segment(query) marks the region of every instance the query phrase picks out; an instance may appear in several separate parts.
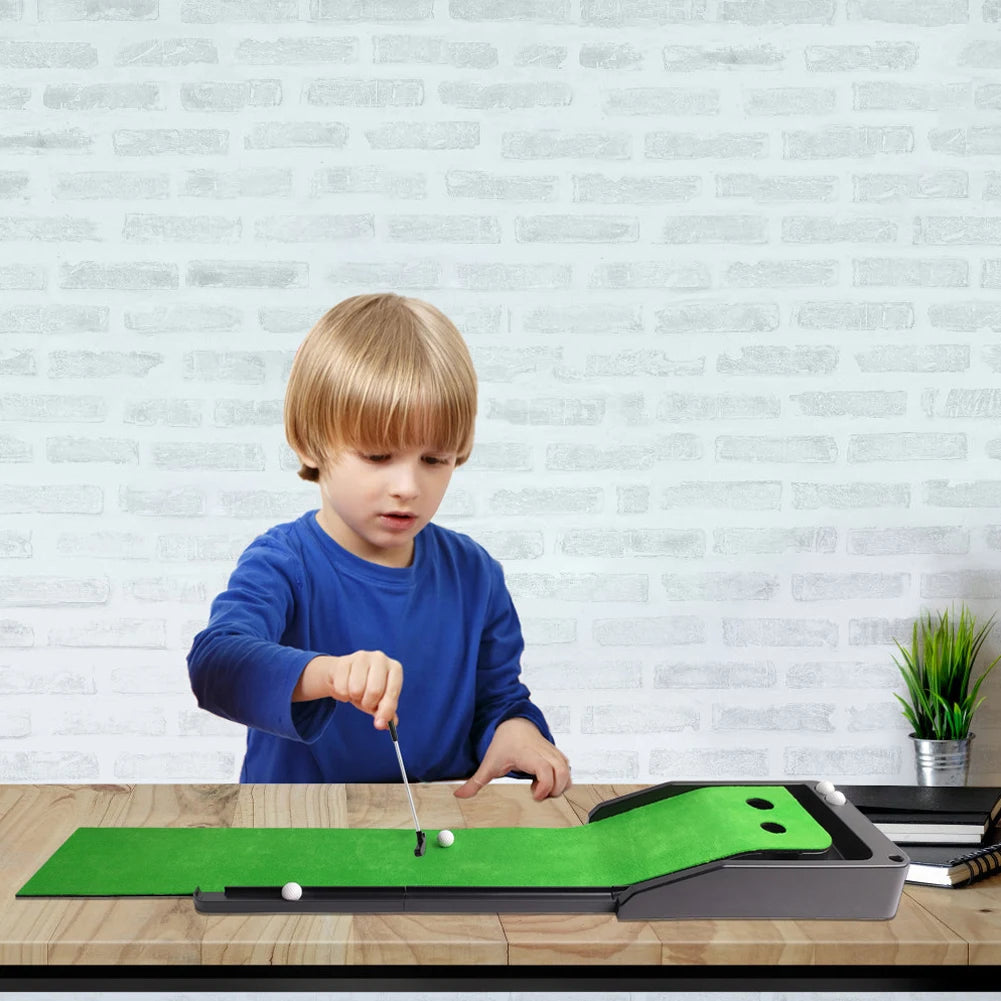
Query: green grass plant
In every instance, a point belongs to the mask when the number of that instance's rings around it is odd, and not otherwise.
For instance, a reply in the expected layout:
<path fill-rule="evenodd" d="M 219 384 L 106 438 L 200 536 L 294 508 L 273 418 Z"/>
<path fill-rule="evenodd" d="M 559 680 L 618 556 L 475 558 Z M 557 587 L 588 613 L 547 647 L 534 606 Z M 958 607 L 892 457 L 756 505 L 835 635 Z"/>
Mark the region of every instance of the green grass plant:
<path fill-rule="evenodd" d="M 893 658 L 905 681 L 909 700 L 894 695 L 902 703 L 904 715 L 912 727 L 914 736 L 923 739 L 955 740 L 968 737 L 974 712 L 985 699 L 978 696 L 982 683 L 1001 659 L 1000 654 L 971 682 L 975 662 L 994 624 L 994 615 L 978 629 L 975 615 L 963 604 L 958 619 L 947 611 L 939 613 L 936 624 L 930 612 L 923 612 L 914 624 L 910 650 L 895 640 L 904 662 Z"/>

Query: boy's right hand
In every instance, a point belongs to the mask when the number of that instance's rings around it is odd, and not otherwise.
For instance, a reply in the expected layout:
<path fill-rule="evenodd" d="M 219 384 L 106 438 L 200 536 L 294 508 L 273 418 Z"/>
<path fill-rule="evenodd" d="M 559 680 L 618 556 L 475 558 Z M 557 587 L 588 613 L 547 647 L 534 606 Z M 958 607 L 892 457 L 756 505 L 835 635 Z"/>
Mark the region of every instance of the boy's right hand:
<path fill-rule="evenodd" d="M 389 722 L 398 723 L 396 711 L 403 680 L 402 664 L 380 651 L 358 651 L 342 656 L 320 656 L 312 659 L 306 666 L 292 694 L 292 702 L 306 701 L 327 697 L 351 704 L 373 716 L 376 729 L 387 729 Z"/>

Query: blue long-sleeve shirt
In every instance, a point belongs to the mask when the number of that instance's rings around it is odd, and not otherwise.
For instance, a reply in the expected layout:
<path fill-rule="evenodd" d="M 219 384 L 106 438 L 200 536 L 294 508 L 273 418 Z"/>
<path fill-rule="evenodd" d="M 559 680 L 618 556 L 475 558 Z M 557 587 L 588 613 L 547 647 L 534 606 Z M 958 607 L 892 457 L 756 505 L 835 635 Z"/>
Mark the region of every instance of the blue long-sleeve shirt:
<path fill-rule="evenodd" d="M 476 770 L 500 721 L 521 716 L 535 724 L 546 739 L 553 740 L 545 719 L 519 678 L 523 641 L 519 622 L 498 562 L 468 536 L 429 523 L 416 537 L 412 565 L 404 568 L 387 567 L 361 559 L 344 549 L 318 526 L 314 510 L 289 523 L 278 525 L 253 541 L 241 556 L 225 590 L 213 600 L 208 626 L 195 637 L 187 659 L 192 688 L 200 708 L 248 726 L 247 747 L 240 779 L 244 782 L 400 782 L 399 764 L 388 731 L 375 730 L 370 714 L 329 698 L 293 703 L 290 697 L 306 664 L 317 655 L 342 655 L 361 650 L 380 650 L 403 665 L 403 685 L 398 706 L 400 744 L 411 781 L 466 778 Z"/>

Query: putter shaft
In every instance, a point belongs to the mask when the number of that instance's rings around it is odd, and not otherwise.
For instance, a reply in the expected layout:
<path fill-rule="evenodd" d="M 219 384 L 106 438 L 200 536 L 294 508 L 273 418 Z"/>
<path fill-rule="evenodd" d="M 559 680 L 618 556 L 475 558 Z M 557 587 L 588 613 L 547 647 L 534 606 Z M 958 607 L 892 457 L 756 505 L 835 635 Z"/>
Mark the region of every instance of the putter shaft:
<path fill-rule="evenodd" d="M 396 728 L 394 723 L 390 720 L 389 727 L 404 784 L 413 817 L 417 839 L 417 846 L 414 853 L 418 857 L 423 856 L 425 849 L 425 835 L 421 828 L 418 820 L 414 803 L 410 789 L 402 754 L 400 750 Z"/>

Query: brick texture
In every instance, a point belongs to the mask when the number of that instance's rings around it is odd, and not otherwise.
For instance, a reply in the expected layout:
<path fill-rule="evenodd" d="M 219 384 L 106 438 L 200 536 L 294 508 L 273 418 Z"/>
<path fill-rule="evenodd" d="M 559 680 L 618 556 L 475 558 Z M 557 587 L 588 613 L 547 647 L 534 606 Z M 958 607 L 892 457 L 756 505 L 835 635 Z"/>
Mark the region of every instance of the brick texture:
<path fill-rule="evenodd" d="M 234 781 L 243 752 L 242 728 L 199 712 L 188 687 L 184 655 L 240 551 L 259 531 L 317 505 L 281 435 L 281 401 L 295 347 L 321 313 L 346 295 L 386 288 L 429 299 L 453 317 L 468 339 L 482 380 L 476 450 L 445 499 L 438 521 L 481 539 L 503 562 L 526 632 L 524 677 L 583 781 L 806 777 L 890 782 L 914 779 L 892 654 L 919 612 L 964 600 L 986 617 L 1001 599 L 1001 139 L 997 0 L 678 0 L 0 0 L 0 781 Z M 1001 673 L 985 688 L 972 780 L 1001 782 Z"/>

